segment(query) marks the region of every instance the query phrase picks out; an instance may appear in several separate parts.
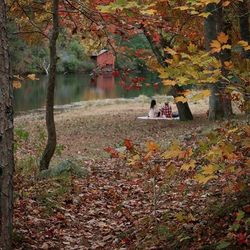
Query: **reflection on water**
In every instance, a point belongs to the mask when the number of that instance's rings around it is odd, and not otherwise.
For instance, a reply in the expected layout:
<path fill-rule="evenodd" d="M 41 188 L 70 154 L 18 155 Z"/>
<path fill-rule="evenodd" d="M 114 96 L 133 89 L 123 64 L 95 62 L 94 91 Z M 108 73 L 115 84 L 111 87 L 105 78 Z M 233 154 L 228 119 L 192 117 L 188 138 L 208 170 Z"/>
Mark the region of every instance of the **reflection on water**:
<path fill-rule="evenodd" d="M 141 90 L 132 89 L 128 91 L 119 85 L 120 80 L 112 75 L 103 76 L 99 76 L 95 79 L 92 79 L 89 74 L 78 74 L 64 75 L 60 74 L 57 75 L 55 96 L 55 105 L 59 105 L 82 101 L 112 98 L 129 98 L 138 96 L 142 94 L 144 95 L 151 96 L 157 93 L 162 93 L 162 89 L 160 87 L 157 91 L 152 85 L 158 80 L 156 76 L 152 74 L 142 75 L 146 78 L 145 82 L 153 84 L 149 87 L 143 86 Z M 46 75 L 39 76 L 39 81 L 29 81 L 24 82 L 21 88 L 14 91 L 15 103 L 15 111 L 25 111 L 40 108 L 45 106 L 46 86 L 48 79 Z"/>

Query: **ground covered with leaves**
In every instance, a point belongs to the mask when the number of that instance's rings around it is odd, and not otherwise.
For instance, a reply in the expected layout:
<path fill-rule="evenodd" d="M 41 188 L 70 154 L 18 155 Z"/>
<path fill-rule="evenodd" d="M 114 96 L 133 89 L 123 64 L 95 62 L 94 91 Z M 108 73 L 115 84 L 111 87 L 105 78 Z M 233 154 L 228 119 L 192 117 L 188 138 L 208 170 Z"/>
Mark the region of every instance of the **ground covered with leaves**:
<path fill-rule="evenodd" d="M 172 121 L 168 123 L 144 123 L 137 121 L 136 117 L 146 112 L 146 105 L 139 105 L 134 111 L 128 105 L 118 104 L 116 108 L 107 106 L 99 109 L 98 114 L 93 114 L 95 108 L 84 110 L 78 109 L 74 111 L 60 112 L 56 115 L 59 143 L 53 169 L 40 174 L 37 170 L 37 160 L 45 141 L 42 116 L 38 114 L 34 116 L 27 115 L 17 118 L 16 135 L 16 153 L 17 167 L 15 179 L 15 231 L 14 236 L 16 249 L 248 249 L 250 245 L 250 197 L 249 193 L 250 163 L 249 155 L 250 143 L 250 126 L 245 118 L 238 118 L 229 122 L 209 123 L 204 115 L 195 112 L 195 120 L 187 123 Z"/>

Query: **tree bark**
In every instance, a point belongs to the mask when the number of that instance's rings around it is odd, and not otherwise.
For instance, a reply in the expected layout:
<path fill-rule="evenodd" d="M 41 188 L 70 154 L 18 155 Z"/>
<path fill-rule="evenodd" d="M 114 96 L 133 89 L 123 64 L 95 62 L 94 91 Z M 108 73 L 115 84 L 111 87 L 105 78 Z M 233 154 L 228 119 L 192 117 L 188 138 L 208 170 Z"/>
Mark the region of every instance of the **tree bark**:
<path fill-rule="evenodd" d="M 58 10 L 59 0 L 52 0 L 53 25 L 52 30 L 52 35 L 50 39 L 50 47 L 49 45 L 50 53 L 50 60 L 49 75 L 47 91 L 46 104 L 46 121 L 47 131 L 48 135 L 47 144 L 40 161 L 40 171 L 48 169 L 52 157 L 53 157 L 56 147 L 56 132 L 54 118 L 54 94 L 56 77 L 57 57 L 57 50 L 56 48 L 59 31 L 59 23 Z"/>
<path fill-rule="evenodd" d="M 250 43 L 250 38 L 249 19 L 249 2 L 246 0 L 241 1 L 243 2 L 239 2 L 239 22 L 241 39 L 248 42 L 249 45 Z M 250 94 L 248 90 L 247 92 L 247 84 L 244 93 L 244 99 L 245 103 L 244 108 L 246 114 L 250 114 Z M 250 59 L 250 50 L 243 52 L 243 56 L 248 59 Z"/>
<path fill-rule="evenodd" d="M 225 92 L 225 82 L 221 81 L 217 83 L 210 86 L 211 91 L 211 95 L 209 99 L 209 119 L 214 120 L 231 117 L 232 113 L 231 100 Z M 222 6 L 215 4 L 208 4 L 206 7 L 205 12 L 210 12 L 211 14 L 206 18 L 204 23 L 205 37 L 205 46 L 207 51 L 210 51 L 210 45 L 212 40 L 216 40 L 219 33 L 223 31 L 223 15 Z M 227 51 L 226 53 L 218 55 L 217 58 L 223 62 L 226 57 L 230 56 Z M 225 73 L 222 67 L 222 73 L 225 74 Z"/>
<path fill-rule="evenodd" d="M 240 31 L 241 39 L 248 42 L 249 45 L 250 43 L 250 38 L 249 21 L 249 4 L 248 0 L 244 0 L 242 1 L 243 2 L 239 1 L 239 19 Z M 244 56 L 249 59 L 250 57 L 250 52 L 249 50 L 244 52 Z"/>
<path fill-rule="evenodd" d="M 148 41 L 153 52 L 156 57 L 158 63 L 164 67 L 166 67 L 168 66 L 163 55 L 160 50 L 160 48 L 155 45 L 153 39 L 152 41 L 152 37 L 148 34 L 147 30 L 143 27 L 142 28 L 143 32 Z M 178 102 L 176 105 L 178 110 L 179 116 L 181 121 L 184 121 L 193 120 L 193 116 L 189 106 L 187 102 L 186 103 Z M 174 86 L 173 86 L 170 92 L 173 96 L 174 98 L 180 96 L 182 96 L 183 88 L 180 86 L 176 85 Z"/>
<path fill-rule="evenodd" d="M 7 21 L 6 16 L 6 6 L 5 1 L 1 0 L 0 3 L 0 180 L 1 196 L 0 200 L 1 206 L 1 248 L 7 250 L 12 248 L 12 239 L 13 205 L 13 176 L 14 166 L 13 143 L 14 142 L 13 135 L 13 106 L 12 102 L 13 98 L 13 91 L 11 77 L 10 61 L 7 36 L 6 25 Z"/>

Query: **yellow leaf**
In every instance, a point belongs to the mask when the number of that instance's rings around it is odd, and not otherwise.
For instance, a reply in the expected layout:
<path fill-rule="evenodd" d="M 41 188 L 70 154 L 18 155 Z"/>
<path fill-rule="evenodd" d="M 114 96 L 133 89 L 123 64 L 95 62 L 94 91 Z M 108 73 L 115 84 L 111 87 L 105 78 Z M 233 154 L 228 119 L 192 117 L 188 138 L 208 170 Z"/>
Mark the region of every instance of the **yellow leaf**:
<path fill-rule="evenodd" d="M 242 40 L 237 43 L 243 47 L 247 47 L 248 46 L 248 42 L 243 40 Z"/>
<path fill-rule="evenodd" d="M 23 77 L 22 77 L 18 75 L 13 75 L 13 77 L 19 80 L 23 80 Z"/>
<path fill-rule="evenodd" d="M 35 77 L 37 76 L 34 74 L 30 74 L 26 76 L 31 80 L 38 80 L 40 79 Z"/>
<path fill-rule="evenodd" d="M 188 51 L 191 53 L 195 53 L 197 50 L 197 46 L 195 44 L 191 43 L 190 43 L 188 47 Z"/>
<path fill-rule="evenodd" d="M 22 88 L 21 87 L 21 82 L 17 80 L 15 80 L 11 83 L 13 83 L 13 87 L 16 89 Z"/>
<path fill-rule="evenodd" d="M 178 9 L 182 11 L 190 9 L 190 7 L 186 6 L 178 6 L 180 7 L 176 7 L 173 9 Z"/>
<path fill-rule="evenodd" d="M 181 168 L 179 169 L 186 171 L 193 170 L 195 167 L 196 161 L 194 160 L 192 160 L 188 163 L 183 164 Z"/>
<path fill-rule="evenodd" d="M 190 14 L 192 15 L 196 15 L 200 13 L 197 11 L 191 11 Z"/>
<path fill-rule="evenodd" d="M 189 79 L 186 77 L 181 76 L 179 77 L 178 78 L 178 83 L 181 84 L 186 84 Z"/>
<path fill-rule="evenodd" d="M 134 155 L 131 159 L 128 160 L 128 164 L 131 165 L 135 165 L 137 161 L 141 160 L 140 159 L 140 156 L 138 154 Z"/>
<path fill-rule="evenodd" d="M 166 152 L 162 154 L 162 157 L 166 159 L 178 157 L 182 151 L 181 152 L 180 146 L 178 142 L 174 142 Z"/>
<path fill-rule="evenodd" d="M 227 49 L 231 49 L 231 45 L 227 44 L 222 46 L 222 50 Z"/>
<path fill-rule="evenodd" d="M 179 97 L 175 97 L 175 101 L 176 103 L 180 102 L 185 103 L 187 102 L 187 98 L 183 96 L 177 96 Z"/>
<path fill-rule="evenodd" d="M 141 13 L 144 14 L 153 15 L 157 13 L 157 10 L 153 9 L 150 9 L 146 10 L 142 10 Z"/>
<path fill-rule="evenodd" d="M 247 50 L 245 51 L 250 50 L 250 46 L 249 45 L 245 47 L 244 46 L 244 50 Z"/>
<path fill-rule="evenodd" d="M 209 176 L 214 174 L 218 169 L 217 166 L 210 164 L 205 166 L 202 168 L 202 174 L 205 175 L 209 175 Z"/>
<path fill-rule="evenodd" d="M 210 43 L 211 49 L 212 47 L 211 52 L 213 53 L 217 53 L 221 51 L 221 45 L 219 41 L 218 40 L 214 40 Z"/>
<path fill-rule="evenodd" d="M 210 96 L 211 95 L 211 91 L 209 90 L 205 90 L 201 91 L 201 92 L 197 94 L 192 97 L 191 96 L 191 100 L 196 101 L 203 99 L 206 97 Z"/>
<path fill-rule="evenodd" d="M 167 165 L 165 170 L 165 174 L 166 178 L 172 177 L 175 173 L 176 172 L 176 168 L 174 164 L 170 163 L 172 164 Z"/>
<path fill-rule="evenodd" d="M 165 48 L 164 51 L 172 55 L 176 55 L 178 53 L 172 49 L 168 47 L 169 48 Z"/>
<path fill-rule="evenodd" d="M 175 214 L 176 219 L 180 222 L 184 222 L 185 221 L 187 216 L 185 216 L 182 212 L 178 212 L 180 213 Z"/>
<path fill-rule="evenodd" d="M 162 81 L 164 85 L 169 86 L 173 86 L 178 83 L 174 80 L 167 80 L 169 79 L 165 80 Z"/>
<path fill-rule="evenodd" d="M 221 33 L 217 36 L 217 40 L 222 44 L 226 44 L 228 40 L 229 36 L 223 32 L 219 32 Z"/>
<path fill-rule="evenodd" d="M 206 18 L 210 15 L 212 14 L 209 12 L 203 12 L 198 15 L 198 16 Z"/>
<path fill-rule="evenodd" d="M 206 184 L 209 180 L 217 178 L 217 176 L 207 176 L 200 174 L 198 174 L 194 176 L 194 179 L 200 183 L 202 184 Z"/>

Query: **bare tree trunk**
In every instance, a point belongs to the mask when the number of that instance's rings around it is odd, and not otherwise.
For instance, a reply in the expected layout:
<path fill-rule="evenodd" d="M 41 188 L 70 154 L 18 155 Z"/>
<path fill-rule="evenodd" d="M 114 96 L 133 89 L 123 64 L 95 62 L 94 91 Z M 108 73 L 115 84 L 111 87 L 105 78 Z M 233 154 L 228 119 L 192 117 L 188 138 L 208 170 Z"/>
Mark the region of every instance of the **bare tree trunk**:
<path fill-rule="evenodd" d="M 48 169 L 52 157 L 55 151 L 56 145 L 56 132 L 54 118 L 54 94 L 56 77 L 57 57 L 57 52 L 56 48 L 57 40 L 59 32 L 59 23 L 58 10 L 59 0 L 53 0 L 52 4 L 53 22 L 52 35 L 50 39 L 50 59 L 49 76 L 47 92 L 46 105 L 46 123 L 48 136 L 47 143 L 46 147 L 41 158 L 40 165 L 40 171 Z"/>
<path fill-rule="evenodd" d="M 217 83 L 210 86 L 211 91 L 211 95 L 209 99 L 209 120 L 215 120 L 223 118 L 227 118 L 231 116 L 232 112 L 231 101 L 227 94 L 225 94 L 225 84 L 221 81 Z M 215 4 L 208 4 L 205 11 L 211 13 L 206 19 L 204 23 L 205 37 L 205 45 L 207 50 L 210 51 L 210 45 L 212 40 L 216 40 L 219 33 L 223 31 L 223 15 L 222 6 Z M 217 55 L 217 58 L 223 62 L 226 57 L 231 56 L 228 53 Z M 225 73 L 222 68 L 223 74 Z"/>
<path fill-rule="evenodd" d="M 154 54 L 155 55 L 158 62 L 158 63 L 164 67 L 166 67 L 168 66 L 163 55 L 162 54 L 159 47 L 155 45 L 151 37 L 148 33 L 146 29 L 143 26 L 142 28 L 144 34 L 147 39 Z M 193 120 L 193 116 L 189 106 L 187 102 L 186 103 L 178 102 L 176 105 L 178 110 L 179 116 L 181 121 L 184 121 Z M 174 98 L 180 96 L 182 96 L 183 88 L 180 86 L 176 85 L 171 88 L 170 94 L 173 95 Z"/>
<path fill-rule="evenodd" d="M 12 239 L 13 205 L 13 176 L 14 166 L 13 143 L 13 107 L 12 103 L 13 97 L 13 92 L 11 79 L 10 60 L 8 47 L 8 43 L 6 27 L 6 6 L 4 1 L 0 0 L 0 175 L 0 179 L 1 197 L 0 201 L 1 205 L 1 248 L 7 250 L 12 248 Z"/>

